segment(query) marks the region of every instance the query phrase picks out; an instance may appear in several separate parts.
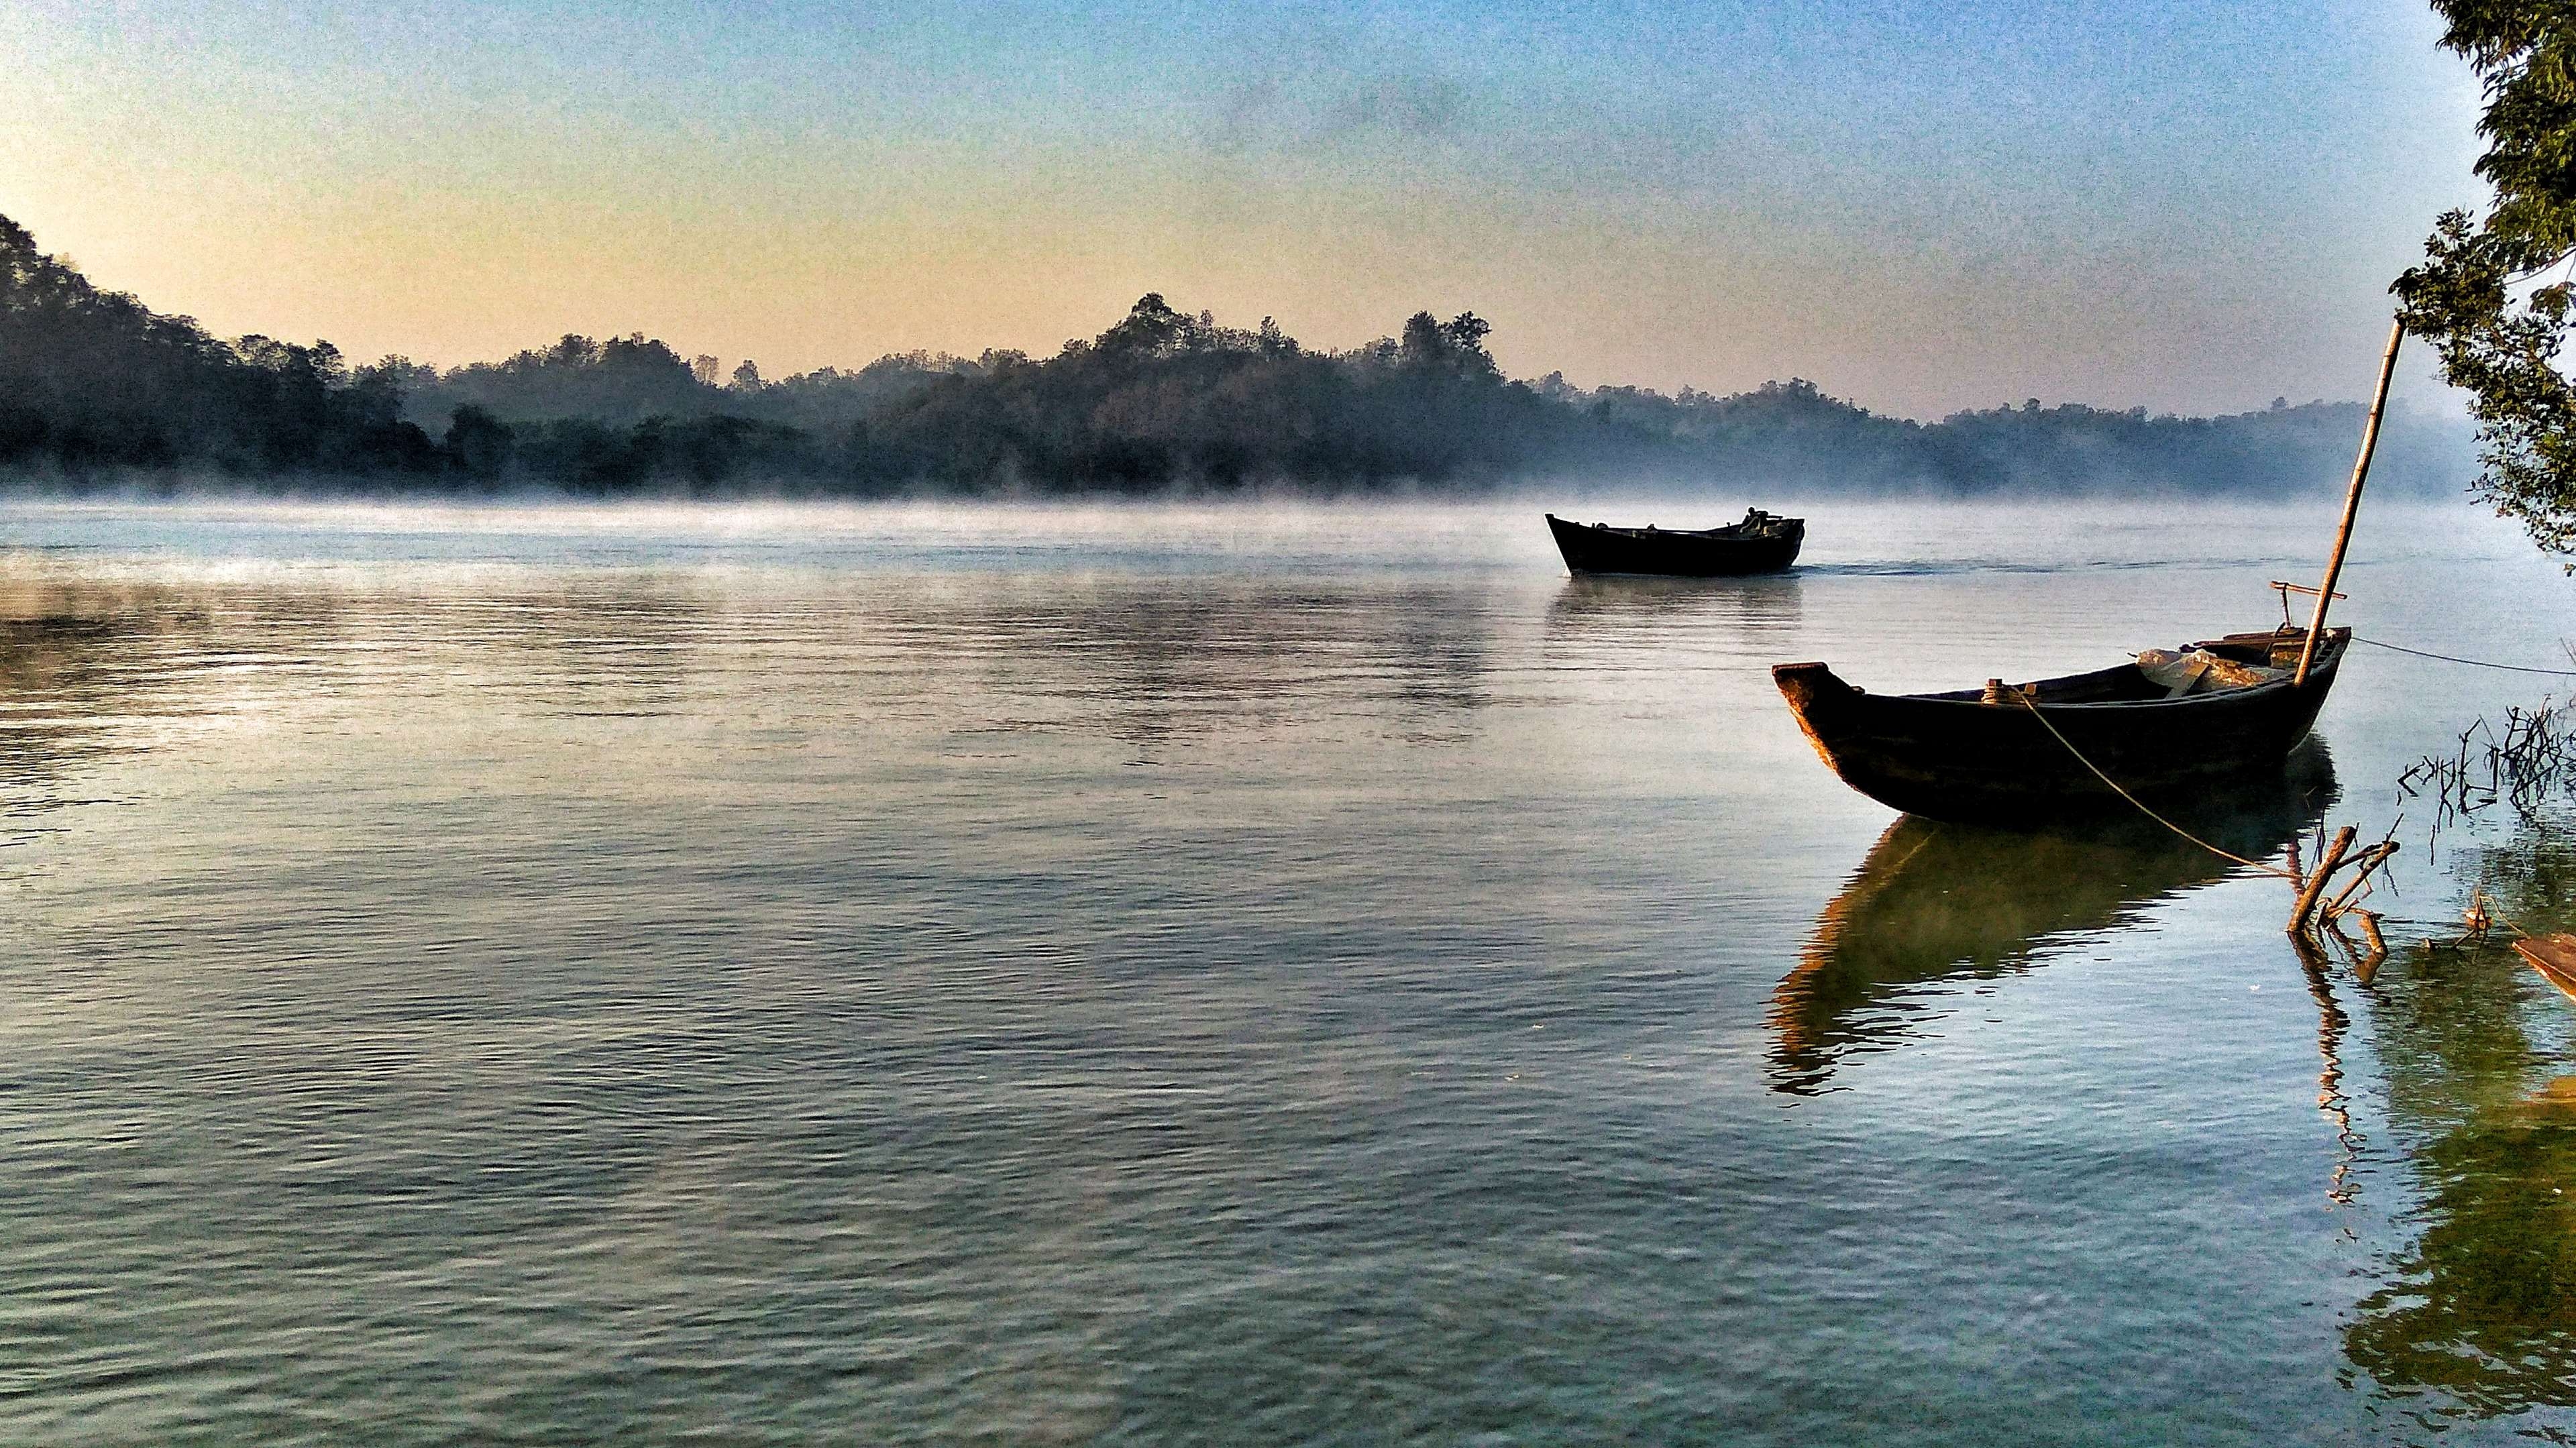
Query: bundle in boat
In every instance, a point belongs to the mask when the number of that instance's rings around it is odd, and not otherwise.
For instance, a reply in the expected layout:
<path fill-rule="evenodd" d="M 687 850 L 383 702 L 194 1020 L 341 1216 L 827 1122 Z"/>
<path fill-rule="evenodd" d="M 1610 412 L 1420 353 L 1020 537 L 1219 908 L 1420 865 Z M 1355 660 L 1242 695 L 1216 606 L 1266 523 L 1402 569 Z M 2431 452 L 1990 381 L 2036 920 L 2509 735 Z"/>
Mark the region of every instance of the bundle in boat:
<path fill-rule="evenodd" d="M 1804 519 L 1780 517 L 1756 508 L 1736 524 L 1704 530 L 1676 530 L 1577 523 L 1548 514 L 1546 520 L 1570 571 L 1577 575 L 1635 575 L 1701 577 L 1730 576 L 1785 570 L 1794 564 L 1803 542 Z"/>
<path fill-rule="evenodd" d="M 2293 670 L 2237 661 L 2197 646 L 2185 651 L 2145 649 L 2134 657 L 2139 669 L 2151 682 L 2164 687 L 2168 698 L 2253 686 L 2291 677 Z"/>
<path fill-rule="evenodd" d="M 2226 635 L 2169 652 L 2152 650 L 2113 668 L 2026 683 L 1922 694 L 1872 695 L 1841 680 L 1824 662 L 1776 665 L 1773 677 L 1820 756 L 1851 787 L 1897 810 L 1938 819 L 2009 825 L 2130 809 L 2126 797 L 2156 806 L 2208 802 L 2265 775 L 2276 775 L 2323 708 L 2351 631 L 2332 629 L 2320 640 L 2303 680 L 2296 671 L 2308 631 L 2285 625 L 2267 632 Z"/>

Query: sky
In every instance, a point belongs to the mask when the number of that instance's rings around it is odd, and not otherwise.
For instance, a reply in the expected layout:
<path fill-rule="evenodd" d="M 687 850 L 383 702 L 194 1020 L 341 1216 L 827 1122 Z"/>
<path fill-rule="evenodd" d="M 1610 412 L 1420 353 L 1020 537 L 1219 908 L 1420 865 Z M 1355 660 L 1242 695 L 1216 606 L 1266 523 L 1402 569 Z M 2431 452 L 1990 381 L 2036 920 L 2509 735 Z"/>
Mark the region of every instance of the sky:
<path fill-rule="evenodd" d="M 1688 3 L 1139 4 L 567 3 L 319 4 L 269 0 L 0 0 L 0 209 L 100 282 L 229 335 L 252 331 L 455 366 L 579 333 L 650 335 L 776 375 L 908 349 L 1046 352 L 1105 328 L 1145 291 L 1246 327 L 1269 315 L 1310 345 L 1346 348 L 1395 331 L 1412 311 L 1478 312 L 1508 373 L 1728 392 L 1795 375 L 1875 409 L 1922 417 L 2034 398 L 2203 413 L 2367 392 L 2389 321 L 2388 281 L 2413 260 L 2440 210 L 2474 204 L 2476 84 L 2420 0 Z M 2442 405 L 2418 357 L 2399 400 Z"/>

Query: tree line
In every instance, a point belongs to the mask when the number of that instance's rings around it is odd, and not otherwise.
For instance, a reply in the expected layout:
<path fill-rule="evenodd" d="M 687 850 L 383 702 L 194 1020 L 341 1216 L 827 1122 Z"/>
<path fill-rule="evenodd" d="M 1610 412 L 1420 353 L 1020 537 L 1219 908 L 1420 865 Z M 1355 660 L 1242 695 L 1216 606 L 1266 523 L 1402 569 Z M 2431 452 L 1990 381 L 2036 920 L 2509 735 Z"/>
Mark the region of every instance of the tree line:
<path fill-rule="evenodd" d="M 924 491 L 1063 493 L 1297 485 L 1347 490 L 1490 487 L 1539 479 L 1864 492 L 2170 491 L 2206 495 L 2269 495 L 2337 481 L 2360 425 L 2358 404 L 2315 403 L 2205 419 L 2031 402 L 1923 423 L 1871 412 L 1796 378 L 1728 396 L 1507 379 L 1487 348 L 1487 321 L 1414 314 L 1396 334 L 1344 352 L 1307 348 L 1271 322 L 1232 328 L 1148 294 L 1109 328 L 1044 358 L 993 350 L 972 358 L 915 352 L 768 381 L 747 361 L 731 371 L 643 336 L 566 338 L 501 360 L 442 370 L 397 356 L 354 367 L 330 344 L 215 338 L 191 319 L 155 313 L 131 296 L 102 290 L 0 216 L 0 471 L 61 486 L 158 476 L 473 491 L 539 486 L 589 493 L 768 490 L 855 495 Z M 2456 487 L 2460 450 L 2446 433 L 2401 428 L 2384 444 L 2379 476 L 2423 486 Z"/>

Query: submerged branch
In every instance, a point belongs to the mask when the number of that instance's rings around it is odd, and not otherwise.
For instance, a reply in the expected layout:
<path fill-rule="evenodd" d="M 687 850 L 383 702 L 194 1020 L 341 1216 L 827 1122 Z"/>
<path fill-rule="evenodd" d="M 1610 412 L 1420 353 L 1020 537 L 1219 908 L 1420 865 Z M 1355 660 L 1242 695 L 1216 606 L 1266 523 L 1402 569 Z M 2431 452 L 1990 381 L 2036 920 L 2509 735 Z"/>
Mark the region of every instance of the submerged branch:
<path fill-rule="evenodd" d="M 2500 728 L 2483 716 L 2460 734 L 2454 752 L 2424 756 L 2402 774 L 2397 784 L 2403 798 L 2431 797 L 2437 806 L 2433 835 L 2456 820 L 2468 819 L 2502 802 L 2520 817 L 2529 820 L 2554 800 L 2576 792 L 2576 699 L 2560 702 L 2546 698 L 2531 708 L 2509 707 Z"/>

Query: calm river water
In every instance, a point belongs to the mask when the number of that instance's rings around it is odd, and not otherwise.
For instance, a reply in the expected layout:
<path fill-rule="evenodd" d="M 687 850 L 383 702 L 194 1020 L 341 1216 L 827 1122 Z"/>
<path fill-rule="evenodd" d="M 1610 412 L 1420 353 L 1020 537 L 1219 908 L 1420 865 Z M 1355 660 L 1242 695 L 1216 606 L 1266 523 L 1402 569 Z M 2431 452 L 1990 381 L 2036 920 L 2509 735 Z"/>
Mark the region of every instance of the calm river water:
<path fill-rule="evenodd" d="M 1771 689 L 1768 664 L 1819 658 L 1888 691 L 2069 671 L 2279 616 L 2268 578 L 2314 579 L 2332 510 L 1812 505 L 1808 564 L 1785 578 L 1690 586 L 1569 582 L 1530 503 L 1445 506 L 493 507 L 11 503 L 0 523 L 0 1440 L 49 1443 L 2390 1442 L 2576 1434 L 2576 1009 L 2502 952 L 2401 950 L 2372 984 L 2302 973 L 2280 881 L 2145 837 L 2022 839 L 1903 825 L 1823 770 Z M 2576 585 L 2466 504 L 2367 511 L 2343 616 L 2369 637 L 2547 667 L 2576 628 Z M 2557 682 L 2357 649 L 2301 775 L 2334 820 L 2385 829 L 2405 763 Z M 2475 885 L 2531 930 L 2576 925 L 2569 836 L 2500 809 L 2425 846 L 2416 802 L 2392 935 L 2448 930 Z M 1684 526 L 1702 512 L 1669 501 L 1573 511 Z M 2276 808 L 2243 842 L 2276 849 L 2306 817 Z"/>

